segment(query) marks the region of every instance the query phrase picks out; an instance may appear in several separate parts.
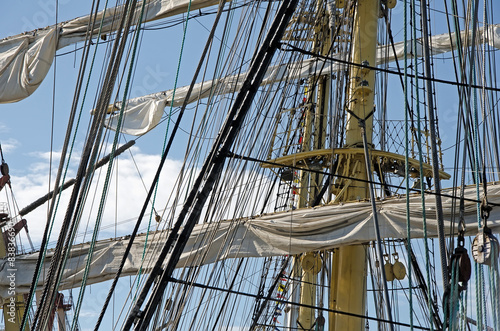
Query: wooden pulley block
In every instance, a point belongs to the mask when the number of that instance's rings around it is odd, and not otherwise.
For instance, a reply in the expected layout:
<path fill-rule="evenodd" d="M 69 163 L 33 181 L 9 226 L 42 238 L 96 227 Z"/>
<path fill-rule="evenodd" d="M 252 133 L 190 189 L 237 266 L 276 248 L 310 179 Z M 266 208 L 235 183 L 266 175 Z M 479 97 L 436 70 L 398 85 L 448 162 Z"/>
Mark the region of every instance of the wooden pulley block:
<path fill-rule="evenodd" d="M 498 259 L 499 243 L 495 236 L 492 235 L 490 230 L 487 228 L 481 231 L 474 239 L 472 245 L 472 254 L 474 259 L 477 263 L 482 264 L 491 265 L 492 258 Z"/>
<path fill-rule="evenodd" d="M 402 280 L 405 278 L 406 274 L 406 268 L 403 263 L 399 261 L 397 253 L 394 253 L 395 263 L 394 263 L 392 268 L 395 279 Z"/>
<path fill-rule="evenodd" d="M 471 276 L 471 263 L 467 251 L 464 247 L 459 246 L 455 250 L 454 255 L 453 253 L 452 259 L 456 259 L 458 264 L 458 280 L 463 283 L 467 283 L 469 280 Z"/>
<path fill-rule="evenodd" d="M 393 266 L 390 262 L 386 262 L 384 266 L 384 268 L 387 282 L 388 281 L 394 281 L 395 277 L 393 270 Z"/>
<path fill-rule="evenodd" d="M 306 254 L 302 256 L 301 265 L 304 271 L 314 274 L 318 274 L 321 270 L 322 264 L 319 254 L 315 253 L 306 253 Z"/>
<path fill-rule="evenodd" d="M 386 255 L 384 255 L 385 262 L 384 267 L 385 274 L 386 278 L 386 281 L 390 281 L 390 282 L 394 281 L 395 278 L 393 270 L 393 266 L 390 261 L 388 256 Z"/>
<path fill-rule="evenodd" d="M 7 163 L 3 162 L 2 162 L 0 166 L 0 171 L 3 176 L 9 175 L 9 168 Z"/>

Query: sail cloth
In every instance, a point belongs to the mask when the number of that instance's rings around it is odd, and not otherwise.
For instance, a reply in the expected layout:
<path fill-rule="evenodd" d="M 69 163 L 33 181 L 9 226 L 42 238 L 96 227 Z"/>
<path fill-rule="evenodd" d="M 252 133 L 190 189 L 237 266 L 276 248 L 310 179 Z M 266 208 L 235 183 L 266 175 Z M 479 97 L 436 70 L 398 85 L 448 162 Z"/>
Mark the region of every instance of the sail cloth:
<path fill-rule="evenodd" d="M 355 202 L 265 215 L 251 219 L 244 219 L 197 225 L 191 234 L 177 267 L 203 265 L 230 258 L 279 256 L 321 250 L 328 250 L 344 245 L 365 243 L 376 240 L 372 216 L 372 208 L 370 202 Z M 97 241 L 87 284 L 97 283 L 113 278 L 119 265 L 128 242 L 127 237 Z M 377 202 L 377 210 L 382 238 L 407 238 L 406 197 L 400 197 Z M 73 247 L 66 265 L 60 289 L 67 289 L 80 286 L 84 270 L 89 244 L 85 243 Z M 28 293 L 31 282 L 38 253 L 16 256 L 15 267 L 16 294 Z M 411 239 L 424 238 L 422 204 L 420 195 L 413 195 L 410 199 Z M 141 263 L 146 235 L 140 235 L 135 240 L 121 276 L 134 275 L 138 272 Z M 144 260 L 154 263 L 159 248 L 165 241 L 168 231 L 151 232 L 148 239 L 148 248 Z M 466 234 L 474 236 L 478 231 L 477 203 L 465 201 L 465 210 Z M 428 237 L 437 237 L 437 227 L 434 196 L 427 195 L 425 201 Z M 10 275 L 12 267 L 6 259 L 0 261 L 0 303 L 9 297 Z M 452 234 L 451 214 L 458 215 L 458 202 L 453 213 L 452 198 L 444 197 L 442 202 L 445 221 L 445 235 L 456 235 L 456 225 Z M 495 233 L 500 232 L 500 207 L 493 207 L 487 225 Z M 488 201 L 500 204 L 500 184 L 488 185 Z M 465 194 L 466 198 L 476 199 L 475 188 L 467 188 Z M 48 268 L 52 251 L 47 251 L 44 267 Z M 44 280 L 45 271 L 41 275 L 39 282 L 40 290 Z M 142 267 L 147 271 L 151 265 L 146 264 Z M 442 193 L 449 194 L 453 193 L 449 190 Z"/>
<path fill-rule="evenodd" d="M 155 127 L 160 121 L 165 107 L 175 106 L 176 107 L 181 106 L 186 98 L 189 86 L 184 86 L 176 89 L 174 94 L 174 90 L 170 90 L 128 100 L 122 122 L 121 132 L 132 135 L 141 135 L 146 133 Z M 187 103 L 191 103 L 212 96 L 221 95 L 233 92 L 237 92 L 242 86 L 248 73 L 243 73 L 238 75 L 228 76 L 220 79 L 207 81 L 195 84 Z M 296 79 L 309 76 L 315 72 L 319 66 L 323 65 L 323 62 L 316 59 L 310 59 L 298 64 L 274 66 L 268 68 L 262 81 L 261 86 L 282 81 L 285 79 Z M 107 120 L 106 126 L 111 129 L 115 130 L 118 122 L 119 113 L 111 115 Z M 119 110 L 121 105 L 120 103 L 115 103 L 114 108 Z"/>
<path fill-rule="evenodd" d="M 0 103 L 7 103 L 20 101 L 33 93 L 43 81 L 50 68 L 57 50 L 72 44 L 85 40 L 89 23 L 95 18 L 91 14 L 76 19 L 6 38 L 0 41 Z M 218 0 L 150 0 L 146 3 L 144 22 L 153 21 L 186 12 L 191 2 L 191 10 L 201 9 L 218 3 Z M 102 34 L 109 34 L 117 29 L 120 21 L 119 17 L 123 15 L 124 6 L 117 6 L 98 13 L 96 19 L 96 24 L 93 34 L 97 36 L 102 19 Z M 142 1 L 136 5 L 135 15 L 138 19 L 142 6 Z M 135 18 L 133 22 L 138 22 Z"/>
<path fill-rule="evenodd" d="M 124 113 L 124 120 L 121 132 L 132 135 L 141 135 L 147 133 L 159 123 L 165 107 L 170 106 L 179 106 L 183 104 L 189 85 L 175 89 L 175 99 L 173 90 L 169 90 L 135 98 L 129 100 Z M 313 74 L 318 75 L 347 69 L 345 64 L 316 58 L 312 58 L 304 61 L 278 65 L 269 67 L 261 85 L 263 86 L 285 80 L 306 78 Z M 216 80 L 195 84 L 188 103 L 203 99 L 211 95 L 216 96 L 239 90 L 245 80 L 246 72 L 237 76 L 229 76 Z M 431 55 L 442 54 L 456 49 L 456 33 L 439 35 L 431 37 Z M 377 65 L 394 61 L 403 58 L 405 42 L 399 42 L 394 44 L 395 53 L 392 49 L 392 45 L 382 45 L 377 48 Z M 493 47 L 500 49 L 500 24 L 489 26 L 486 30 L 478 29 L 478 36 L 481 43 L 487 43 Z M 407 42 L 408 56 L 423 57 L 423 52 L 420 38 L 417 42 L 417 47 L 414 52 L 411 40 Z M 114 130 L 118 121 L 118 113 L 109 117 L 106 126 Z M 471 31 L 461 31 L 462 43 L 471 38 Z M 331 57 L 346 61 L 345 55 L 336 54 Z M 120 104 L 115 104 L 115 109 L 120 109 Z"/>
<path fill-rule="evenodd" d="M 430 55 L 432 56 L 448 52 L 457 49 L 457 37 L 455 31 L 454 33 L 431 36 L 429 40 L 430 44 Z M 378 64 L 391 62 L 397 59 L 403 59 L 404 53 L 405 42 L 399 42 L 394 44 L 394 52 L 391 45 L 378 46 L 377 53 Z M 491 25 L 486 29 L 481 28 L 477 30 L 477 37 L 476 44 L 480 44 L 484 43 L 500 50 L 500 24 Z M 415 50 L 412 40 L 406 42 L 408 57 L 423 57 L 423 47 L 421 39 L 417 39 L 416 48 Z M 462 45 L 470 45 L 472 42 L 472 29 L 460 32 Z"/>
<path fill-rule="evenodd" d="M 0 41 L 0 103 L 16 102 L 25 98 L 32 94 L 42 82 L 49 70 L 55 55 L 57 42 L 57 35 L 55 27 L 37 32 L 36 35 L 28 34 L 16 36 L 12 38 Z"/>

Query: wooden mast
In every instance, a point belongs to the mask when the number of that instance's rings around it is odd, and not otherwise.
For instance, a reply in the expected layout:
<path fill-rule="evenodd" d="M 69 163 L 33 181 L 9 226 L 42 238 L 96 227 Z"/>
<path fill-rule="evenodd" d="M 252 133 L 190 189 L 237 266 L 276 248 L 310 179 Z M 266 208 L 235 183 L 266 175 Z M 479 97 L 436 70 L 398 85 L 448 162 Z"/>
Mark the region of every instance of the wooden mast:
<path fill-rule="evenodd" d="M 330 309 L 361 315 L 365 315 L 366 289 L 366 251 L 363 245 L 353 245 L 339 248 L 334 254 L 332 261 L 332 268 L 330 302 Z M 373 116 L 369 116 L 373 109 L 374 103 L 375 74 L 373 70 L 352 66 L 350 70 L 350 81 L 349 94 L 347 99 L 348 107 L 345 148 L 358 148 L 363 147 L 362 133 L 357 118 L 365 119 L 366 127 L 367 142 L 371 149 L 372 144 Z M 357 6 L 355 11 L 351 51 L 351 61 L 354 63 L 374 66 L 376 62 L 377 21 L 380 8 L 379 0 L 357 0 Z M 364 330 L 364 319 L 343 314 L 336 314 L 330 313 L 329 330 L 355 331 Z M 341 200 L 346 201 L 364 200 L 369 197 L 367 182 L 353 181 L 347 189 Z M 345 163 L 344 167 L 352 167 L 349 171 L 351 177 L 367 180 L 367 174 L 364 157 L 358 154 L 352 157 L 349 165 Z"/>
<path fill-rule="evenodd" d="M 340 247 L 333 255 L 329 305 L 330 309 L 361 315 L 365 314 L 367 268 L 365 247 L 361 245 Z M 350 72 L 350 85 L 347 100 L 348 104 L 345 149 L 355 150 L 363 147 L 363 140 L 358 118 L 364 119 L 368 146 L 372 148 L 373 117 L 371 116 L 374 106 L 375 71 L 352 65 Z M 354 18 L 351 53 L 351 61 L 358 64 L 375 65 L 376 61 L 377 19 L 380 7 L 380 0 L 358 0 Z M 316 275 L 321 269 L 321 261 L 316 253 L 309 253 L 295 259 L 294 278 L 301 277 L 300 300 L 301 306 L 298 312 L 297 325 L 298 329 L 308 330 L 312 328 L 315 322 L 315 311 L 307 307 L 315 306 L 316 290 Z M 320 150 L 325 147 L 326 126 L 319 121 L 326 116 L 328 88 L 327 80 L 322 76 L 309 92 L 317 94 L 309 96 L 308 100 L 315 100 L 314 107 L 306 108 L 302 151 Z M 317 195 L 322 178 L 302 170 L 300 181 L 299 208 L 309 206 Z M 329 313 L 329 330 L 364 330 L 364 319 L 343 314 Z M 355 153 L 343 158 L 341 167 L 352 177 L 367 181 L 367 173 L 363 154 Z M 346 188 L 345 192 L 339 197 L 338 201 L 357 201 L 369 198 L 368 186 L 366 182 L 352 181 Z M 324 33 L 321 38 L 312 51 L 327 55 L 330 42 Z M 316 35 L 321 35 L 321 22 L 316 27 Z M 337 6 L 345 4 L 342 0 Z"/>

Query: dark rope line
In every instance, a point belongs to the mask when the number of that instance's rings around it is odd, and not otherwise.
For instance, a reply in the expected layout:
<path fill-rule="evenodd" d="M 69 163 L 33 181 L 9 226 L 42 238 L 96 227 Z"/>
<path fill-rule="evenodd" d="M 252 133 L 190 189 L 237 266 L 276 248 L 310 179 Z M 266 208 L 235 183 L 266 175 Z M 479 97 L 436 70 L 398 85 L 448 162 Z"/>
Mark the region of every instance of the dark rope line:
<path fill-rule="evenodd" d="M 50 308 L 53 304 L 55 300 L 55 296 L 62 274 L 71 242 L 74 236 L 79 219 L 79 215 L 90 183 L 90 177 L 86 176 L 87 168 L 93 167 L 98 151 L 97 145 L 100 140 L 103 129 L 103 123 L 107 106 L 115 83 L 123 53 L 126 44 L 127 34 L 132 22 L 133 15 L 123 16 L 120 21 L 118 38 L 115 41 L 110 58 L 110 64 L 106 72 L 106 78 L 98 99 L 96 115 L 92 121 L 89 134 L 82 153 L 82 157 L 77 171 L 76 180 L 65 215 L 63 223 L 54 254 L 51 260 L 47 280 L 44 287 L 44 292 L 42 298 L 43 303 L 37 308 L 37 312 L 42 311 L 41 319 L 44 329 L 48 320 L 50 312 Z M 124 11 L 130 10 L 133 11 L 136 3 L 130 0 L 125 3 Z"/>
<path fill-rule="evenodd" d="M 78 102 L 80 95 L 83 82 L 84 74 L 87 63 L 88 55 L 90 51 L 89 43 L 92 36 L 96 20 L 96 14 L 94 20 L 89 21 L 84 46 L 86 48 L 81 60 L 72 105 L 68 121 L 68 125 L 61 153 L 61 157 L 57 175 L 55 180 L 54 187 L 59 187 L 60 181 L 62 176 L 65 160 L 65 158 L 71 136 L 71 129 L 74 123 Z M 27 300 L 27 306 L 22 318 L 22 329 L 28 322 L 30 308 L 38 282 L 37 282 L 44 254 L 39 254 L 36 264 L 32 282 Z M 55 199 L 53 199 L 47 215 L 47 220 L 42 239 L 41 250 L 45 250 L 47 246 L 51 220 L 55 207 Z M 93 1 L 91 12 L 95 10 L 97 14 L 100 1 Z M 32 328 L 35 329 L 37 318 L 38 308 L 32 321 L 33 323 Z"/>
<path fill-rule="evenodd" d="M 258 299 L 262 299 L 271 300 L 282 304 L 286 304 L 315 309 L 326 312 L 330 312 L 348 316 L 360 318 L 394 325 L 406 327 L 410 327 L 409 324 L 400 322 L 390 321 L 378 318 L 365 315 L 361 315 L 343 311 L 309 305 L 299 303 L 281 299 L 269 297 L 269 295 L 264 297 L 260 295 L 227 289 L 203 284 L 194 282 L 190 282 L 170 277 L 169 282 L 193 286 L 210 290 L 225 292 L 232 294 L 251 297 Z M 413 325 L 413 329 L 414 328 L 421 330 L 432 330 L 426 327 Z"/>

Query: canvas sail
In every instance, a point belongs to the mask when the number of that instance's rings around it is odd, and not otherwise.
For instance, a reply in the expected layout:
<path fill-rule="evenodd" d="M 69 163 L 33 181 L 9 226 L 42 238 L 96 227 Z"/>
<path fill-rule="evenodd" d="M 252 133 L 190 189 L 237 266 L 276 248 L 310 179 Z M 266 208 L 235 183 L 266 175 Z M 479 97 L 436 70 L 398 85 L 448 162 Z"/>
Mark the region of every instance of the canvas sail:
<path fill-rule="evenodd" d="M 49 70 L 54 59 L 56 50 L 85 40 L 89 24 L 94 19 L 94 15 L 88 15 L 65 22 L 6 38 L 0 41 L 0 103 L 17 102 L 31 95 L 41 84 Z M 191 3 L 191 10 L 201 9 L 218 3 L 214 0 L 153 0 L 146 2 L 144 22 L 148 22 L 176 15 L 185 12 Z M 123 5 L 101 11 L 97 15 L 95 28 L 92 34 L 97 37 L 102 20 L 102 28 L 101 32 L 103 35 L 111 33 L 117 29 L 124 10 Z M 135 15 L 138 19 L 141 9 L 141 3 L 137 3 Z M 136 18 L 133 22 L 137 22 Z"/>
<path fill-rule="evenodd" d="M 177 266 L 181 267 L 203 265 L 230 258 L 283 256 L 322 250 L 328 250 L 345 245 L 370 242 L 376 240 L 372 209 L 370 202 L 357 202 L 340 205 L 323 206 L 260 216 L 256 218 L 226 221 L 196 225 Z M 128 242 L 127 238 L 100 240 L 95 247 L 87 284 L 99 283 L 114 277 Z M 378 202 L 377 207 L 381 236 L 385 238 L 407 238 L 407 230 L 406 201 L 405 196 Z M 85 267 L 89 244 L 85 243 L 73 247 L 59 290 L 80 286 Z M 38 252 L 16 257 L 16 294 L 28 293 L 31 284 Z M 141 266 L 146 235 L 137 236 L 121 276 L 136 275 Z M 421 195 L 415 195 L 410 198 L 411 237 L 415 239 L 424 237 Z M 437 238 L 437 226 L 434 195 L 427 195 L 425 199 L 427 228 L 427 238 Z M 155 261 L 154 256 L 168 235 L 168 230 L 149 233 L 148 247 L 143 261 Z M 465 210 L 466 234 L 474 236 L 478 231 L 477 204 L 472 201 L 465 201 Z M 8 260 L 0 261 L 0 302 L 8 298 L 9 282 Z M 450 235 L 453 227 L 450 216 L 458 213 L 458 204 L 453 208 L 453 198 L 444 197 L 443 206 L 445 221 L 445 233 Z M 494 207 L 488 221 L 488 227 L 495 233 L 500 232 L 500 207 Z M 500 204 L 500 184 L 488 185 L 488 201 L 493 204 Z M 465 198 L 475 199 L 476 195 L 475 187 L 468 187 L 465 192 Z M 39 289 L 43 286 L 45 270 L 39 280 Z M 45 261 L 50 260 L 52 252 L 48 250 Z M 451 190 L 446 190 L 442 193 L 446 195 L 452 194 Z M 144 264 L 142 268 L 147 272 L 149 265 Z M 46 262 L 45 269 L 50 265 Z"/>
<path fill-rule="evenodd" d="M 174 94 L 174 90 L 168 90 L 139 97 L 128 100 L 120 132 L 138 136 L 146 133 L 155 127 L 160 122 L 165 106 L 182 106 L 190 86 L 184 86 L 176 89 Z M 303 79 L 311 76 L 346 70 L 347 65 L 341 62 L 316 58 L 311 58 L 304 61 L 277 65 L 269 67 L 261 85 L 268 85 L 281 81 Z M 194 102 L 212 96 L 221 95 L 240 90 L 247 73 L 241 74 L 195 84 L 188 103 Z M 392 45 L 382 45 L 377 48 L 377 65 L 393 62 L 397 59 L 402 59 L 404 55 L 405 42 L 394 43 L 394 53 Z M 456 33 L 433 36 L 430 48 L 433 55 L 449 52 L 457 48 Z M 490 26 L 485 33 L 485 29 L 480 30 L 480 41 L 500 50 L 500 24 Z M 410 52 L 409 56 L 422 57 L 423 52 L 420 38 L 417 42 L 417 49 L 413 51 L 411 41 L 407 41 L 407 48 Z M 116 130 L 119 114 L 115 113 L 108 118 L 107 127 Z M 461 36 L 463 42 L 467 39 L 471 31 L 462 31 Z M 331 57 L 335 59 L 346 60 L 340 54 L 336 54 Z M 121 104 L 114 104 L 115 110 L 120 110 Z"/>

